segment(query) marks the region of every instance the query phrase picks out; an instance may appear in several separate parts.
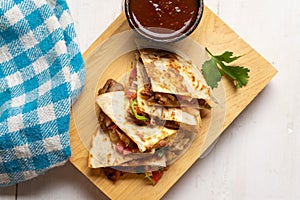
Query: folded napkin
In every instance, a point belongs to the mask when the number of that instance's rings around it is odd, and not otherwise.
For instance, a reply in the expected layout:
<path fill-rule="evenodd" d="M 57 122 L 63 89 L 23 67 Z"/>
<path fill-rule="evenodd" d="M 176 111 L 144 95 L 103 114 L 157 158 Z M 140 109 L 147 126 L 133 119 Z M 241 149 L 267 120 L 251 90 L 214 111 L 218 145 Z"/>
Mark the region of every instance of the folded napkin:
<path fill-rule="evenodd" d="M 69 136 L 70 107 L 80 93 L 84 84 L 85 74 L 83 60 L 76 41 L 76 37 L 72 20 L 67 4 L 65 0 L 0 0 L 0 186 L 12 185 L 32 178 L 44 173 L 46 170 L 65 163 L 71 155 Z"/>

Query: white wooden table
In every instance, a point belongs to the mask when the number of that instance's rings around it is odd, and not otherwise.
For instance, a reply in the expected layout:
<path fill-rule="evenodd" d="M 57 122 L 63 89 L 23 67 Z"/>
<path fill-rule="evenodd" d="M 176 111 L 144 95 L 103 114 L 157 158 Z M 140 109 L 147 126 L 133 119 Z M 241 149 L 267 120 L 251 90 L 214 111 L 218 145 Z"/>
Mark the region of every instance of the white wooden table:
<path fill-rule="evenodd" d="M 263 91 L 223 134 L 212 153 L 204 159 L 197 162 L 164 197 L 164 199 L 195 199 L 216 200 L 223 199 L 233 200 L 274 199 L 295 200 L 300 199 L 300 131 L 300 92 L 299 86 L 300 68 L 300 0 L 277 1 L 271 0 L 228 0 L 224 1 L 218 0 L 207 0 L 205 4 L 218 15 L 244 39 L 278 69 L 279 73 Z M 21 200 L 71 199 L 75 200 L 88 199 L 107 199 L 103 194 L 69 163 L 62 167 L 51 170 L 46 174 L 31 181 L 14 186 L 0 189 L 0 200 L 6 200 L 16 199 Z M 81 50 L 85 51 L 88 47 L 108 26 L 119 14 L 122 8 L 122 0 L 107 1 L 96 0 L 74 1 L 68 0 L 75 23 Z"/>

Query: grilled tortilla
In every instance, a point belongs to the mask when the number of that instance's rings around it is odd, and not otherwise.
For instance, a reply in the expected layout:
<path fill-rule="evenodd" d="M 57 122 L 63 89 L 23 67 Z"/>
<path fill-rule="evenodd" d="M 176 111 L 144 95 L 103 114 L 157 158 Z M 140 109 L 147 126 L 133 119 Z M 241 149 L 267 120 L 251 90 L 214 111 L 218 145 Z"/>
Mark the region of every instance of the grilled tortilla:
<path fill-rule="evenodd" d="M 190 62 L 178 55 L 173 53 L 161 50 L 145 49 L 139 49 L 140 56 L 145 68 L 146 74 L 150 81 L 150 83 L 144 92 L 144 97 L 148 102 L 149 104 L 156 105 L 158 104 L 167 107 L 193 107 L 195 104 L 201 108 L 210 108 L 212 105 L 212 92 L 209 86 L 207 85 L 205 80 L 199 69 Z M 152 93 L 156 97 L 146 96 Z M 175 95 L 176 100 L 173 99 Z"/>
<path fill-rule="evenodd" d="M 158 104 L 154 105 L 150 103 L 149 105 L 148 101 L 144 98 L 143 97 L 142 92 L 146 90 L 146 88 L 150 83 L 150 81 L 146 73 L 145 68 L 140 60 L 136 60 L 137 82 L 137 99 L 138 105 L 141 111 L 153 116 L 157 117 L 163 120 L 175 121 L 178 122 L 186 124 L 191 126 L 200 127 L 201 125 L 201 118 L 199 110 L 196 109 L 191 107 L 166 107 Z M 172 96 L 171 98 L 177 98 Z"/>
<path fill-rule="evenodd" d="M 109 167 L 118 166 L 124 166 L 122 165 L 128 166 L 128 162 L 136 160 L 139 160 L 147 158 L 150 159 L 153 155 L 154 154 L 146 153 L 141 153 L 127 154 L 123 154 L 117 151 L 117 145 L 111 142 L 109 135 L 105 133 L 98 127 L 97 131 L 96 132 L 93 137 L 92 143 L 92 147 L 91 147 L 89 156 L 88 165 L 91 168 Z M 155 164 L 162 167 L 166 165 L 165 158 L 156 158 L 156 160 L 151 164 Z"/>
<path fill-rule="evenodd" d="M 125 98 L 124 91 L 117 91 L 115 92 L 111 92 L 100 95 L 95 99 L 97 103 L 105 114 L 137 145 L 140 152 L 144 152 L 147 150 L 151 150 L 155 145 L 157 143 L 165 138 L 175 134 L 176 130 L 169 129 L 163 126 L 140 126 L 131 121 L 128 115 L 127 111 L 129 106 L 128 104 L 128 100 Z"/>

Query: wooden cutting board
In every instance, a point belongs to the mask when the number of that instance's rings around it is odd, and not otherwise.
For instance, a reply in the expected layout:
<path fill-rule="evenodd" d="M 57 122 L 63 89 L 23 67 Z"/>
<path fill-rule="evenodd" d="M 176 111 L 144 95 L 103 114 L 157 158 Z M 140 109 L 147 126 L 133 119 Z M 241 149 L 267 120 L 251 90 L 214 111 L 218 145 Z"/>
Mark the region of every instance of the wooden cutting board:
<path fill-rule="evenodd" d="M 199 157 L 221 134 L 246 107 L 263 89 L 277 72 L 276 69 L 252 48 L 207 7 L 205 7 L 204 15 L 198 27 L 191 36 L 196 42 L 205 47 L 215 54 L 220 54 L 227 50 L 234 52 L 237 55 L 244 55 L 235 63 L 250 68 L 250 78 L 247 86 L 240 89 L 235 89 L 231 83 L 227 79 L 223 78 L 222 82 L 225 90 L 226 98 L 226 108 L 224 124 L 222 130 L 213 134 L 207 136 L 205 141 L 200 151 L 190 153 L 188 159 L 176 161 L 164 175 L 158 184 L 154 186 L 146 184 L 141 175 L 127 175 L 123 177 L 115 183 L 113 183 L 105 178 L 96 170 L 91 170 L 87 167 L 88 151 L 82 143 L 78 134 L 74 123 L 73 116 L 71 118 L 71 132 L 70 130 L 72 152 L 71 163 L 102 191 L 111 199 L 160 199 L 178 180 L 192 165 Z M 129 29 L 124 13 L 122 13 L 110 26 L 89 48 L 83 55 L 85 61 L 88 66 L 92 62 L 98 47 L 106 39 L 115 34 Z"/>

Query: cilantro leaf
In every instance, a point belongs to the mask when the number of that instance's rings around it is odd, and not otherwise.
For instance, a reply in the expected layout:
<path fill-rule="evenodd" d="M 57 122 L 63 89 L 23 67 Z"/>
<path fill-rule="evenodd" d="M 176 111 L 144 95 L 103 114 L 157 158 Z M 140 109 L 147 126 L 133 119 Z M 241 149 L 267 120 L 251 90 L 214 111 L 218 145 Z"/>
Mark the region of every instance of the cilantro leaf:
<path fill-rule="evenodd" d="M 222 76 L 214 60 L 213 61 L 212 59 L 205 62 L 202 67 L 202 73 L 205 78 L 208 85 L 212 88 L 216 88 L 218 87 L 218 83 L 221 79 Z"/>
<path fill-rule="evenodd" d="M 223 71 L 230 77 L 234 80 L 234 84 L 235 84 L 237 88 L 240 88 L 244 86 L 248 83 L 248 79 L 249 77 L 248 72 L 251 71 L 247 68 L 238 66 L 224 66 L 226 65 L 222 66 Z"/>
<path fill-rule="evenodd" d="M 223 54 L 219 55 L 216 56 L 211 53 L 206 47 L 205 50 L 209 53 L 212 58 L 216 58 L 215 59 L 218 63 L 221 62 L 226 62 L 228 64 L 236 60 L 242 56 L 233 56 L 233 52 L 225 51 Z"/>
<path fill-rule="evenodd" d="M 215 58 L 221 61 L 228 63 L 230 63 L 238 59 L 239 58 L 241 57 L 239 56 L 234 57 L 232 52 L 225 51 L 227 52 L 225 52 L 221 55 L 217 56 L 215 56 Z"/>
<path fill-rule="evenodd" d="M 224 74 L 226 75 L 233 80 L 233 82 L 237 88 L 240 88 L 246 85 L 248 82 L 249 77 L 248 72 L 250 71 L 248 68 L 240 66 L 232 66 L 226 65 L 236 60 L 242 56 L 233 56 L 233 52 L 225 51 L 223 54 L 215 56 L 206 48 L 205 49 L 209 54 L 211 57 L 211 59 L 205 62 L 202 67 L 202 72 L 205 79 L 207 83 L 212 89 L 217 87 L 219 82 Z"/>

